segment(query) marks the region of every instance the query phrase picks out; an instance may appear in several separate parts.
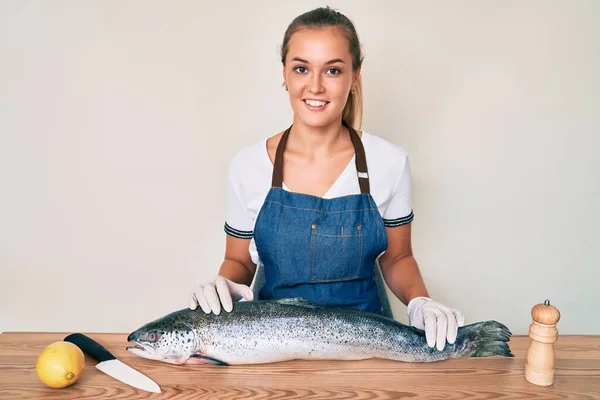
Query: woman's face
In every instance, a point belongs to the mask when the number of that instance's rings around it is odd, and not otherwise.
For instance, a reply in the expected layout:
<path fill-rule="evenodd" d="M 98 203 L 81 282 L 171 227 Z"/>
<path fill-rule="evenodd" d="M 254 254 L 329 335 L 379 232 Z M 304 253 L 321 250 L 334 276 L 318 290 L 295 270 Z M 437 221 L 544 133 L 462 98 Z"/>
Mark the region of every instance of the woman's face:
<path fill-rule="evenodd" d="M 348 41 L 337 28 L 333 27 L 319 29 L 302 29 L 294 33 L 290 39 L 286 63 L 283 71 L 284 79 L 288 89 L 290 100 L 295 116 L 295 122 L 299 122 L 310 127 L 326 127 L 333 123 L 338 123 L 347 101 L 354 79 L 359 75 L 352 70 L 352 61 Z"/>

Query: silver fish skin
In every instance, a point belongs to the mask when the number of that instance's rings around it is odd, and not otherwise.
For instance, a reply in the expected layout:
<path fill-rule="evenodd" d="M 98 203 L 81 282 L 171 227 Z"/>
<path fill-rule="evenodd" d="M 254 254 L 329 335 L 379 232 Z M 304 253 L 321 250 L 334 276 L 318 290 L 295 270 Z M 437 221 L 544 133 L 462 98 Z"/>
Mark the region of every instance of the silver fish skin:
<path fill-rule="evenodd" d="M 446 343 L 444 350 L 440 351 L 427 345 L 424 331 L 382 316 L 346 308 L 325 307 L 309 304 L 300 299 L 236 301 L 231 312 L 222 311 L 219 315 L 204 313 L 201 308 L 194 310 L 187 308 L 171 313 L 144 325 L 130 334 L 126 340 L 136 345 L 126 347 L 128 351 L 141 357 L 173 364 L 197 364 L 236 365 L 270 363 L 297 359 L 312 360 L 359 360 L 371 358 L 380 358 L 408 362 L 435 362 L 449 359 L 496 356 L 513 357 L 508 344 L 511 333 L 505 325 L 495 321 L 485 321 L 459 327 L 456 341 L 452 344 Z"/>

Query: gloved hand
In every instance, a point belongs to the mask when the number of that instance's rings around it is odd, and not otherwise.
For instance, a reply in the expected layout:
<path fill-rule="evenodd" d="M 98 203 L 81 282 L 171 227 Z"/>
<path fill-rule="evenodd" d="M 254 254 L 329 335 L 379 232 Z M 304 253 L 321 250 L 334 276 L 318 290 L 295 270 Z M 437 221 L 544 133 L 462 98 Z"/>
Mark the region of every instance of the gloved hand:
<path fill-rule="evenodd" d="M 253 291 L 249 286 L 236 283 L 219 275 L 213 279 L 200 285 L 198 290 L 190 295 L 189 302 L 189 308 L 193 310 L 199 305 L 206 314 L 213 312 L 218 316 L 221 311 L 221 304 L 226 312 L 230 312 L 233 308 L 233 301 L 238 301 L 242 299 L 253 300 Z"/>
<path fill-rule="evenodd" d="M 409 320 L 409 325 L 425 330 L 427 344 L 431 347 L 436 346 L 440 352 L 444 349 L 446 342 L 452 344 L 456 341 L 458 327 L 464 326 L 464 315 L 458 310 L 450 308 L 427 297 L 416 297 L 409 302 L 407 306 L 407 312 Z"/>

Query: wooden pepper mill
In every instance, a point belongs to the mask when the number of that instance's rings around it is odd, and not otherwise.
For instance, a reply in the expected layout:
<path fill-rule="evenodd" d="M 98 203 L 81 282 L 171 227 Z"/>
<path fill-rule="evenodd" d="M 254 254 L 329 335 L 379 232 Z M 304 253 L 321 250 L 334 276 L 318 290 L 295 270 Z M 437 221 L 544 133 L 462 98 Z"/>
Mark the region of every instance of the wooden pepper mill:
<path fill-rule="evenodd" d="M 550 304 L 549 300 L 545 300 L 544 304 L 538 304 L 533 307 L 531 311 L 531 315 L 533 320 L 530 326 L 529 333 L 531 340 L 530 346 L 528 350 L 525 368 L 525 377 L 527 381 L 536 385 L 543 386 L 549 386 L 553 384 L 554 380 L 554 369 L 555 359 L 554 344 L 558 337 L 558 331 L 556 326 L 560 318 L 560 313 L 558 309 Z"/>

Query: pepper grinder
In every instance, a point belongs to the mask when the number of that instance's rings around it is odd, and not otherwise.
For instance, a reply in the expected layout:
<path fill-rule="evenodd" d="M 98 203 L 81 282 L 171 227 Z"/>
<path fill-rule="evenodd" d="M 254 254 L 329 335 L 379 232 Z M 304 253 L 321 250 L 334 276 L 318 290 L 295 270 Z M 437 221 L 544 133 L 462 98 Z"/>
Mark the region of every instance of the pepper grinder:
<path fill-rule="evenodd" d="M 558 309 L 550 304 L 549 300 L 545 300 L 544 304 L 538 304 L 533 307 L 531 311 L 531 315 L 533 320 L 530 326 L 529 333 L 531 340 L 527 355 L 524 374 L 526 380 L 533 384 L 541 386 L 549 386 L 553 384 L 554 380 L 554 369 L 555 359 L 554 344 L 558 337 L 558 331 L 556 326 L 560 318 L 560 313 Z"/>

